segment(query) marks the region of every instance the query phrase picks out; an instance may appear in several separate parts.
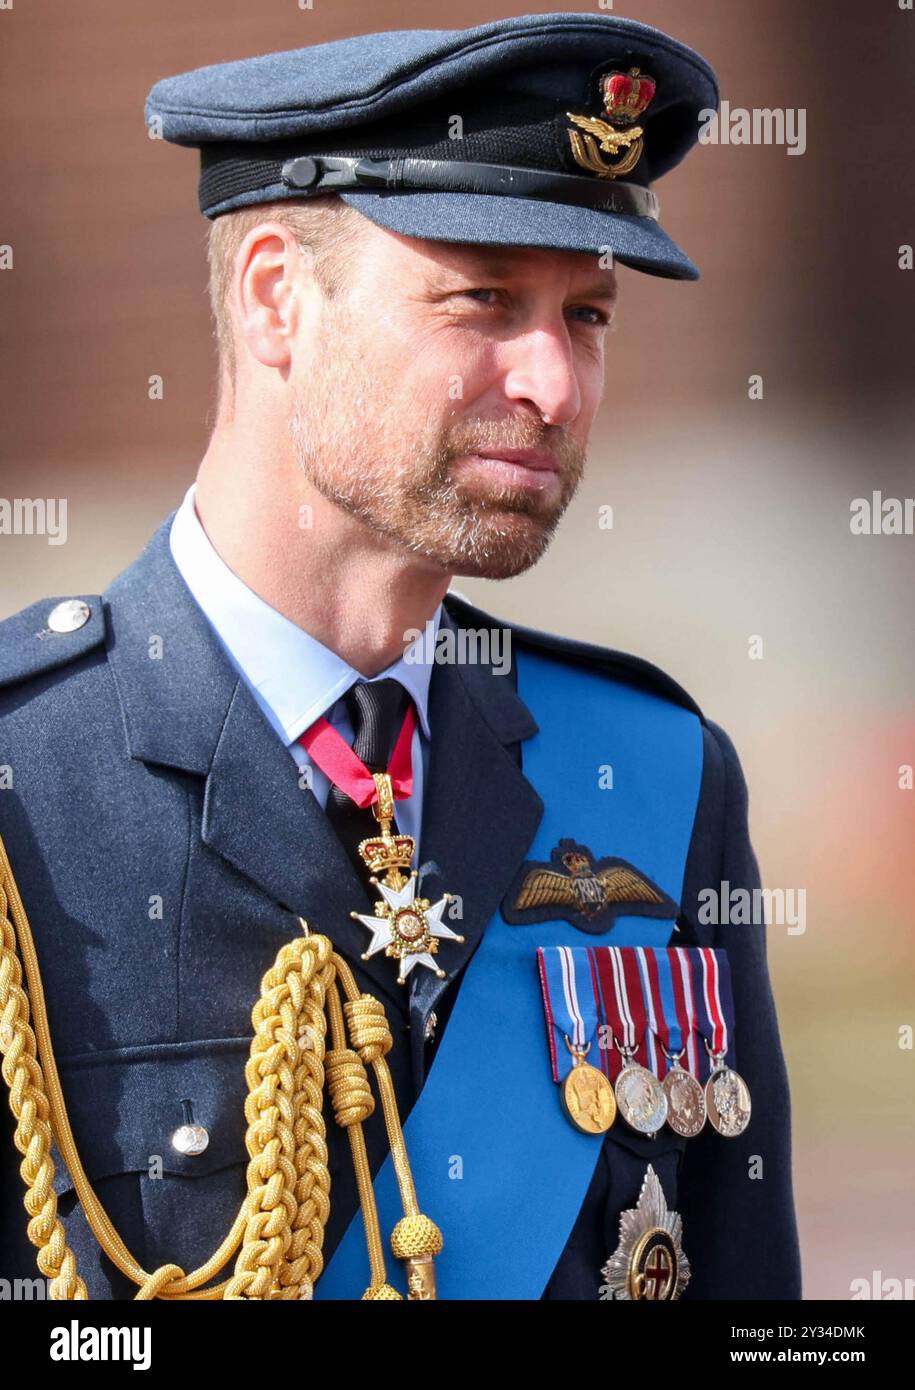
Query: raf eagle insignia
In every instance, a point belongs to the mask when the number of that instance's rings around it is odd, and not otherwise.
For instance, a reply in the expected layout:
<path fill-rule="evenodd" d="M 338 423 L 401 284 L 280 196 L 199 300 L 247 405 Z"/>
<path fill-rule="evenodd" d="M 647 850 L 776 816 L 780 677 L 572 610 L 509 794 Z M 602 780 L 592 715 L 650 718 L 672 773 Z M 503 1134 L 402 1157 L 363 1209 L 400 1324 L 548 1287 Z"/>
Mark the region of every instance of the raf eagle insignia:
<path fill-rule="evenodd" d="M 546 921 L 565 920 L 575 927 L 590 934 L 603 934 L 619 916 L 645 916 L 655 919 L 676 921 L 679 911 L 678 905 L 630 862 L 617 858 L 604 858 L 595 861 L 588 848 L 570 839 L 562 839 L 552 851 L 550 863 L 528 861 L 523 864 L 511 886 L 502 905 L 502 915 L 509 924 L 524 925 Z"/>
<path fill-rule="evenodd" d="M 634 66 L 628 73 L 613 70 L 600 78 L 600 94 L 608 121 L 599 117 L 566 112 L 566 116 L 585 133 L 581 135 L 578 130 L 568 130 L 572 156 L 579 166 L 603 178 L 616 178 L 630 173 L 638 163 L 643 150 L 644 130 L 637 122 L 655 96 L 656 82 Z M 607 162 L 601 155 L 622 156 L 614 162 Z"/>

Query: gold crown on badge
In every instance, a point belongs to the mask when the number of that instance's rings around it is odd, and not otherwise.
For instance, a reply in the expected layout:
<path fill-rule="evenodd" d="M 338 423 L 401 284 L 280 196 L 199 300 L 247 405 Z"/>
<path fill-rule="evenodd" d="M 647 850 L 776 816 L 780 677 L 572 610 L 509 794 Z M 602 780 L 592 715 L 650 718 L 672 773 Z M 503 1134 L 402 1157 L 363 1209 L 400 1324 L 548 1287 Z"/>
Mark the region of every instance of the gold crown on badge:
<path fill-rule="evenodd" d="M 370 838 L 359 843 L 358 852 L 369 869 L 374 873 L 384 873 L 390 870 L 408 870 L 412 862 L 415 847 L 413 838 L 408 835 L 397 834 Z"/>

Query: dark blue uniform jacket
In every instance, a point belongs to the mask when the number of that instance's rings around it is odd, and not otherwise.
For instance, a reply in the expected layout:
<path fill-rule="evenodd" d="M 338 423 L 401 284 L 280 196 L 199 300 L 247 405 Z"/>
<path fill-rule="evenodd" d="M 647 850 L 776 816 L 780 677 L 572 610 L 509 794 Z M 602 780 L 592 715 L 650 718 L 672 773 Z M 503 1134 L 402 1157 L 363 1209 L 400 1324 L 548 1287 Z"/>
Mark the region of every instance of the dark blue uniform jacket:
<path fill-rule="evenodd" d="M 172 1262 L 189 1272 L 210 1257 L 230 1228 L 246 1191 L 244 1072 L 260 981 L 282 944 L 300 934 L 299 915 L 330 936 L 352 963 L 360 985 L 385 1003 L 396 1040 L 389 1058 L 404 1119 L 423 1084 L 468 962 L 524 859 L 544 806 L 523 772 L 524 743 L 538 728 L 511 680 L 482 664 L 435 664 L 430 689 L 431 760 L 419 854 L 443 871 L 424 880 L 424 894 L 434 900 L 446 888 L 462 894 L 464 946 L 449 946 L 450 977 L 397 986 L 392 962 L 382 955 L 363 964 L 364 932 L 347 911 L 371 912 L 371 901 L 314 797 L 299 787 L 295 764 L 234 670 L 172 561 L 168 517 L 139 558 L 100 596 L 84 595 L 92 617 L 76 632 L 38 637 L 57 598 L 44 599 L 0 624 L 0 765 L 12 769 L 11 784 L 0 792 L 0 827 L 35 936 L 65 1098 L 81 1159 L 99 1197 L 136 1260 L 148 1271 Z M 791 1180 L 789 1090 L 768 974 L 764 926 L 701 926 L 696 897 L 703 887 L 758 888 L 758 868 L 748 836 L 747 789 L 733 744 L 667 675 L 638 658 L 495 620 L 454 595 L 446 596 L 442 623 L 455 628 L 512 627 L 512 639 L 651 690 L 700 714 L 705 746 L 701 793 L 688 859 L 678 942 L 726 947 L 732 967 L 738 1063 L 753 1096 L 753 1120 L 743 1137 L 726 1141 L 707 1127 L 698 1138 L 640 1137 L 618 1122 L 605 1138 L 590 1190 L 543 1296 L 553 1299 L 598 1299 L 602 1265 L 618 1244 L 620 1211 L 636 1204 L 647 1161 L 658 1171 L 669 1203 L 683 1218 L 683 1244 L 693 1271 L 684 1299 L 797 1299 L 800 1269 Z M 7 1279 L 35 1276 L 11 1113 L 5 1103 L 0 1128 L 0 1270 Z M 58 1207 L 91 1297 L 131 1298 L 137 1289 L 100 1253 L 56 1150 Z M 324 1251 L 328 1259 L 358 1206 L 347 1140 L 331 1119 L 327 1123 L 333 1198 Z M 170 1143 L 186 1098 L 211 1139 L 203 1154 L 183 1157 Z M 365 1127 L 373 1169 L 382 1163 L 387 1145 L 379 1107 Z M 612 856 L 597 827 L 592 852 Z M 763 1180 L 751 1177 L 755 1156 L 763 1160 Z M 438 1026 L 429 1040 L 425 1022 L 434 1010 Z M 499 1182 L 523 1181 L 523 1174 L 498 1174 Z"/>

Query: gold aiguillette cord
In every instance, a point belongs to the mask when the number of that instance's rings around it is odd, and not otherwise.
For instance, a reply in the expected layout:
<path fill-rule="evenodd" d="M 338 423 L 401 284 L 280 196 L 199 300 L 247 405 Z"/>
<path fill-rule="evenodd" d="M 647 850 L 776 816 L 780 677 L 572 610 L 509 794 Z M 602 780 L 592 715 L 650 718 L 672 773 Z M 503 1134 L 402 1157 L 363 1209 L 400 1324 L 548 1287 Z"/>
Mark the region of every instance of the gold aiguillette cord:
<path fill-rule="evenodd" d="M 131 1256 L 97 1197 L 78 1157 L 59 1079 L 33 937 L 4 843 L 0 836 L 0 1047 L 24 1181 L 29 1234 L 53 1299 L 78 1300 L 89 1298 L 57 1210 L 51 1144 L 57 1143 L 93 1232 L 112 1263 L 139 1287 L 137 1300 L 310 1299 L 323 1268 L 323 1236 L 330 1209 L 330 1180 L 322 1102 L 325 1079 L 336 1119 L 349 1136 L 367 1241 L 371 1279 L 362 1299 L 400 1300 L 403 1296 L 387 1282 L 384 1252 L 362 1124 L 375 1109 L 366 1066 L 374 1068 L 404 1214 L 391 1233 L 391 1252 L 406 1264 L 410 1300 L 435 1299 L 434 1257 L 444 1244 L 439 1228 L 419 1210 L 386 1054 L 394 1043 L 381 1002 L 358 991 L 352 972 L 325 935 L 312 934 L 300 917 L 304 935 L 283 946 L 265 976 L 252 1015 L 254 1033 L 246 1066 L 247 1192 L 229 1234 L 207 1262 L 189 1275 L 172 1263 L 148 1273 Z M 214 1287 L 204 1287 L 238 1251 L 232 1276 Z M 333 1049 L 324 1052 L 328 1016 Z"/>

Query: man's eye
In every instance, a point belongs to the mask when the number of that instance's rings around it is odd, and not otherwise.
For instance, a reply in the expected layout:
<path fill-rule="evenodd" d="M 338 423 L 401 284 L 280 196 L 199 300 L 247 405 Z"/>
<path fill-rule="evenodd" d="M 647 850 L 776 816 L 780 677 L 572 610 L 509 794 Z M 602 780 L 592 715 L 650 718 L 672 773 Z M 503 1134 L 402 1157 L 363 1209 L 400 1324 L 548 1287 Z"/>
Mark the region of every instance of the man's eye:
<path fill-rule="evenodd" d="M 460 291 L 459 296 L 471 298 L 485 307 L 494 307 L 497 303 L 502 292 L 495 288 L 473 288 Z M 603 311 L 593 306 L 579 305 L 572 308 L 570 312 L 576 315 L 582 314 L 592 316 L 582 321 L 594 327 L 606 327 L 611 323 L 610 316 Z"/>
<path fill-rule="evenodd" d="M 481 288 L 477 289 L 469 289 L 458 292 L 463 296 L 468 297 L 472 297 L 491 295 L 498 295 L 499 291 L 492 288 Z"/>
<path fill-rule="evenodd" d="M 611 320 L 609 316 L 603 311 L 591 306 L 575 306 L 572 311 L 574 313 L 581 313 L 594 316 L 586 322 L 595 327 L 609 326 Z"/>

